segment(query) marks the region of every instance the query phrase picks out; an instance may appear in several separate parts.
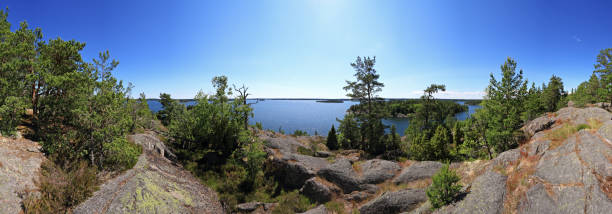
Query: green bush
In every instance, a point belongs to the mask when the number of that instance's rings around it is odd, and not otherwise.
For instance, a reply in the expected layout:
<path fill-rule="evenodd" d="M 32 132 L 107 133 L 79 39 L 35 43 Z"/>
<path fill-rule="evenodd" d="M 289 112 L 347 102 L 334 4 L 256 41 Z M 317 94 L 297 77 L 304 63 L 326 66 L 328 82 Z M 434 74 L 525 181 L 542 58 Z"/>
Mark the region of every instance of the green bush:
<path fill-rule="evenodd" d="M 92 196 L 93 192 L 97 190 L 97 186 L 99 182 L 96 176 L 97 172 L 96 168 L 88 165 L 87 161 L 80 161 L 64 167 L 59 167 L 53 162 L 48 160 L 41 163 L 41 175 L 36 182 L 41 194 L 38 195 L 34 194 L 26 195 L 23 201 L 23 205 L 24 213 L 68 213 L 71 207 L 75 206 Z"/>
<path fill-rule="evenodd" d="M 310 156 L 314 156 L 315 153 L 316 152 L 311 149 L 310 149 L 303 147 L 298 147 L 297 151 L 298 151 L 299 154 Z"/>
<path fill-rule="evenodd" d="M 591 127 L 587 124 L 580 124 L 576 126 L 576 131 L 579 131 L 583 129 L 590 129 Z"/>
<path fill-rule="evenodd" d="M 336 201 L 330 201 L 326 203 L 325 204 L 326 209 L 331 210 L 333 213 L 338 214 L 345 214 L 346 212 L 344 208 L 344 204 L 342 202 Z"/>
<path fill-rule="evenodd" d="M 10 96 L 4 99 L 4 104 L 2 104 L 0 99 L 0 134 L 9 136 L 15 134 L 16 128 L 21 122 L 21 116 L 24 112 L 25 106 L 26 106 L 25 102 L 17 97 Z"/>
<path fill-rule="evenodd" d="M 433 181 L 431 187 L 427 188 L 426 193 L 432 205 L 432 210 L 434 210 L 450 203 L 453 201 L 459 192 L 462 186 L 456 182 L 460 181 L 460 177 L 453 171 L 449 169 L 449 165 L 445 164 L 440 170 L 439 172 L 435 174 L 432 178 Z"/>
<path fill-rule="evenodd" d="M 130 169 L 137 163 L 139 155 L 142 153 L 142 147 L 138 145 L 129 142 L 124 138 L 117 138 L 110 143 L 103 144 L 103 146 L 105 157 L 104 164 L 108 167 L 117 170 L 121 171 L 125 170 Z"/>
<path fill-rule="evenodd" d="M 304 196 L 300 194 L 296 191 L 289 192 L 281 195 L 278 200 L 279 205 L 273 209 L 272 214 L 290 214 L 304 212 L 315 206 L 311 203 L 309 199 Z"/>

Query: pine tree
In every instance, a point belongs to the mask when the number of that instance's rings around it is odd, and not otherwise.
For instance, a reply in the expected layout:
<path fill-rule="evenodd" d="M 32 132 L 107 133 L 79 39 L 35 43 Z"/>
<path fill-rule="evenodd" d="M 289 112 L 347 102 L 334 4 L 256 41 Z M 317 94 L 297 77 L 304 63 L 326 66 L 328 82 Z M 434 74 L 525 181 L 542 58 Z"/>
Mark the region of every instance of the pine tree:
<path fill-rule="evenodd" d="M 523 79 L 523 71 L 516 72 L 516 63 L 512 58 L 508 58 L 506 62 L 501 67 L 502 81 L 497 81 L 492 73 L 490 76 L 490 83 L 486 91 L 486 98 L 483 102 L 481 111 L 488 116 L 480 118 L 487 124 L 486 137 L 488 142 L 494 142 L 494 148 L 495 152 L 503 152 L 519 144 L 515 136 L 515 131 L 519 129 L 523 122 L 520 115 L 524 114 L 525 108 L 524 104 L 528 94 L 527 87 L 527 81 Z"/>
<path fill-rule="evenodd" d="M 597 69 L 593 72 L 599 74 L 601 85 L 599 94 L 602 101 L 610 102 L 612 105 L 612 48 L 608 48 L 600 51 L 597 57 L 597 63 L 594 68 Z"/>
<path fill-rule="evenodd" d="M 328 149 L 333 150 L 337 150 L 338 148 L 338 143 L 337 139 L 336 132 L 334 125 L 333 124 L 329 132 L 327 137 L 326 144 L 328 148 Z"/>
<path fill-rule="evenodd" d="M 462 187 L 458 182 L 460 178 L 457 173 L 449 169 L 449 165 L 445 163 L 441 168 L 439 172 L 435 174 L 432 178 L 432 185 L 426 189 L 426 194 L 430 201 L 432 206 L 432 210 L 434 210 L 450 203 L 453 202 Z"/>
<path fill-rule="evenodd" d="M 356 119 L 358 120 L 361 134 L 360 147 L 367 152 L 381 153 L 379 147 L 384 144 L 383 140 L 384 134 L 384 127 L 381 122 L 383 114 L 380 108 L 376 108 L 376 103 L 382 100 L 377 94 L 382 91 L 383 84 L 377 80 L 381 77 L 374 68 L 376 57 L 371 58 L 367 57 L 362 58 L 357 56 L 356 62 L 350 64 L 355 71 L 355 81 L 346 81 L 347 85 L 342 88 L 348 92 L 347 96 L 355 99 L 359 99 L 361 108 L 354 112 Z"/>

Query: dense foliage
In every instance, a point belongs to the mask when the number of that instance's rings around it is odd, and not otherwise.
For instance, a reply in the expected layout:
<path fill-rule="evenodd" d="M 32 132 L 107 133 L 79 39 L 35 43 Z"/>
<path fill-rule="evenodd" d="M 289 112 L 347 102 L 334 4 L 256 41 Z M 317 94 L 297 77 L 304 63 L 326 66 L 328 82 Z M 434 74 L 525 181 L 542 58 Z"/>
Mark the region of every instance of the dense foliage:
<path fill-rule="evenodd" d="M 383 101 L 374 103 L 375 108 L 379 109 L 383 115 L 383 117 L 390 118 L 408 118 L 417 112 L 419 108 L 423 108 L 424 102 L 418 98 L 414 100 L 390 100 L 382 102 Z M 439 110 L 441 115 L 454 115 L 458 113 L 467 111 L 468 106 L 459 104 L 453 100 L 437 100 L 440 106 Z M 356 105 L 352 105 L 349 109 L 350 112 L 357 112 L 364 107 L 361 103 Z"/>
<path fill-rule="evenodd" d="M 129 98 L 131 86 L 125 86 L 111 74 L 119 63 L 111 59 L 108 51 L 100 53 L 99 58 L 88 62 L 82 60 L 81 52 L 86 44 L 74 40 L 66 41 L 59 38 L 44 41 L 41 29 L 31 29 L 26 22 L 22 22 L 17 30 L 11 31 L 6 12 L 0 10 L 0 90 L 0 133 L 7 135 L 15 134 L 17 125 L 23 125 L 20 132 L 30 138 L 40 141 L 44 152 L 53 163 L 49 163 L 42 175 L 40 184 L 43 197 L 28 198 L 33 203 L 40 203 L 39 212 L 59 212 L 78 203 L 91 194 L 97 183 L 96 170 L 110 171 L 127 169 L 132 167 L 141 151 L 126 140 L 126 135 L 134 130 L 138 125 L 133 124 L 138 115 L 129 116 L 135 104 Z M 147 114 L 148 109 L 140 108 L 139 115 Z"/>
<path fill-rule="evenodd" d="M 570 94 L 569 98 L 575 105 L 579 107 L 600 102 L 605 102 L 612 103 L 612 47 L 607 49 L 601 50 L 596 59 L 595 69 L 589 80 L 582 83 L 574 90 Z"/>

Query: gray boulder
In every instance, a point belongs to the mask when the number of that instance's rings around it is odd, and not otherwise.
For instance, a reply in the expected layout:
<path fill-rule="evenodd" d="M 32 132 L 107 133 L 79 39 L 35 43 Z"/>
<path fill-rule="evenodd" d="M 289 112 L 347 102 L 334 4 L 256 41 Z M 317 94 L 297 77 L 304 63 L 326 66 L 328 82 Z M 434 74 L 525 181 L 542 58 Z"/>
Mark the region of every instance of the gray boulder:
<path fill-rule="evenodd" d="M 254 211 L 260 207 L 263 207 L 265 203 L 261 202 L 248 202 L 246 203 L 238 204 L 236 207 L 239 212 L 245 213 L 249 213 Z"/>
<path fill-rule="evenodd" d="M 351 163 L 348 159 L 339 159 L 332 164 L 326 167 L 319 170 L 317 175 L 337 185 L 342 189 L 344 193 L 350 193 L 357 190 L 361 190 L 361 183 L 356 172 L 354 170 Z"/>
<path fill-rule="evenodd" d="M 543 116 L 528 122 L 522 129 L 528 136 L 532 136 L 536 133 L 540 131 L 545 130 L 549 128 L 555 123 L 555 119 L 551 117 L 545 116 Z"/>
<path fill-rule="evenodd" d="M 503 203 L 506 191 L 506 181 L 507 177 L 492 171 L 487 171 L 486 173 L 476 178 L 471 187 L 471 191 L 463 200 L 456 203 L 456 204 L 445 207 L 436 213 L 463 213 L 467 214 L 476 213 L 502 213 L 503 209 Z"/>
<path fill-rule="evenodd" d="M 324 203 L 329 201 L 333 199 L 334 195 L 338 194 L 342 191 L 338 187 L 333 184 L 316 177 L 313 177 L 306 181 L 304 185 L 300 190 L 301 193 L 309 198 L 314 201 L 320 203 Z"/>
<path fill-rule="evenodd" d="M 355 192 L 353 192 L 349 194 L 345 194 L 343 198 L 344 200 L 349 201 L 355 203 L 359 203 L 368 199 L 372 194 L 365 192 L 353 191 Z"/>
<path fill-rule="evenodd" d="M 301 147 L 307 148 L 304 145 L 299 142 L 294 138 L 288 137 L 276 137 L 260 136 L 263 140 L 266 147 L 271 149 L 275 149 L 286 152 L 293 153 L 297 153 L 298 148 Z"/>
<path fill-rule="evenodd" d="M 329 213 L 329 212 L 325 206 L 324 205 L 320 205 L 315 208 L 309 210 L 303 213 L 300 214 L 325 214 Z"/>
<path fill-rule="evenodd" d="M 271 163 L 277 168 L 277 178 L 281 179 L 281 184 L 287 188 L 296 189 L 302 187 L 305 182 L 316 175 L 317 171 L 329 165 L 329 163 L 326 159 L 304 155 L 287 152 L 281 150 L 277 152 L 273 151 L 272 153 L 273 157 Z"/>
<path fill-rule="evenodd" d="M 385 160 L 377 159 L 373 159 L 367 161 L 361 165 L 362 173 L 362 182 L 369 184 L 376 184 L 384 182 L 386 180 L 393 178 L 401 169 L 400 165 L 394 162 Z"/>
<path fill-rule="evenodd" d="M 427 200 L 427 197 L 423 189 L 408 189 L 395 192 L 386 192 L 382 195 L 377 198 L 370 201 L 358 209 L 361 214 L 381 214 L 398 213 L 403 212 L 410 211 L 418 207 L 419 204 Z"/>
<path fill-rule="evenodd" d="M 441 163 L 432 161 L 424 161 L 420 162 L 417 162 L 403 169 L 398 177 L 392 181 L 397 184 L 400 183 L 406 183 L 418 180 L 432 177 L 436 173 L 438 172 L 442 165 Z"/>
<path fill-rule="evenodd" d="M 146 132 L 141 134 L 136 134 L 128 136 L 128 139 L 137 144 L 142 146 L 146 150 L 153 151 L 157 152 L 161 156 L 171 160 L 176 161 L 176 155 L 174 155 L 158 137 L 156 133 L 151 131 Z"/>
<path fill-rule="evenodd" d="M 605 122 L 602 126 L 598 131 L 599 135 L 600 135 L 608 140 L 612 142 L 612 120 Z"/>
<path fill-rule="evenodd" d="M 514 149 L 506 151 L 500 154 L 495 158 L 493 159 L 491 163 L 488 167 L 487 170 L 491 170 L 495 168 L 496 167 L 501 167 L 505 168 L 509 166 L 510 164 L 514 163 L 519 160 L 520 156 L 520 151 L 517 147 L 517 149 Z"/>
<path fill-rule="evenodd" d="M 328 151 L 316 151 L 315 154 L 316 157 L 324 157 L 324 158 L 332 156 L 332 153 Z"/>

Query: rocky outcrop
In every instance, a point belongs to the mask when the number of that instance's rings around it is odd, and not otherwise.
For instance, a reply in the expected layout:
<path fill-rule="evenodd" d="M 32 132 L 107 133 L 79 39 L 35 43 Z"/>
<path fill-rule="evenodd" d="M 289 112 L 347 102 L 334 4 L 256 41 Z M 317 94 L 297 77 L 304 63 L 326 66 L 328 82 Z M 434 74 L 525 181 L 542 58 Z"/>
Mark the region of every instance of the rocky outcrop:
<path fill-rule="evenodd" d="M 105 182 L 93 196 L 75 208 L 73 213 L 224 213 L 216 193 L 212 190 L 202 185 L 198 179 L 191 175 L 191 173 L 175 165 L 161 154 L 160 149 L 166 147 L 159 147 L 164 144 L 151 133 L 143 135 L 132 136 L 136 144 L 145 145 L 143 152 L 135 166 L 131 169 L 116 177 Z"/>
<path fill-rule="evenodd" d="M 134 142 L 142 146 L 145 150 L 157 152 L 160 156 L 167 158 L 167 159 L 175 161 L 176 159 L 176 155 L 174 155 L 171 151 L 167 149 L 166 145 L 156 137 L 155 133 L 151 131 L 147 131 L 146 133 L 140 134 L 136 134 L 128 136 L 128 139 L 132 142 Z"/>
<path fill-rule="evenodd" d="M 436 173 L 437 173 L 442 166 L 441 162 L 427 161 L 423 161 L 421 162 L 416 162 L 407 167 L 403 169 L 398 177 L 393 180 L 394 183 L 406 183 L 418 180 L 432 177 Z"/>
<path fill-rule="evenodd" d="M 463 187 L 455 202 L 437 210 L 433 213 L 608 213 L 612 208 L 612 114 L 600 108 L 591 107 L 583 109 L 568 107 L 553 113 L 549 113 L 526 124 L 522 129 L 529 138 L 522 142 L 521 147 L 500 153 L 494 159 L 452 163 L 450 167 L 462 176 L 461 183 Z M 281 145 L 283 141 L 277 140 L 267 144 L 274 160 L 280 162 L 285 166 L 294 167 L 294 171 L 280 174 L 285 177 L 293 175 L 297 178 L 283 178 L 289 180 L 294 179 L 303 194 L 320 204 L 330 201 L 343 204 L 347 212 L 358 210 L 363 213 L 431 213 L 431 207 L 424 190 L 431 182 L 431 177 L 441 169 L 442 163 L 430 161 L 408 161 L 401 164 L 396 162 L 377 159 L 365 160 L 361 150 L 350 150 L 331 152 L 327 159 L 298 154 L 298 147 L 313 148 L 299 140 L 285 138 L 288 145 Z M 329 213 L 332 212 L 321 205 L 307 213 Z"/>
<path fill-rule="evenodd" d="M 532 136 L 536 133 L 543 130 L 550 128 L 555 122 L 554 118 L 547 116 L 543 116 L 545 117 L 540 117 L 533 120 L 527 123 L 522 129 L 528 136 Z"/>
<path fill-rule="evenodd" d="M 401 169 L 400 165 L 398 163 L 390 161 L 377 159 L 373 159 L 367 161 L 361 165 L 362 174 L 361 178 L 363 183 L 374 184 L 382 183 L 383 182 L 394 177 Z"/>
<path fill-rule="evenodd" d="M 259 134 L 259 138 L 265 141 L 266 151 L 270 156 L 270 160 L 273 166 L 275 167 L 277 176 L 282 186 L 291 189 L 298 189 L 302 187 L 307 180 L 315 176 L 320 169 L 325 167 L 330 164 L 325 158 L 309 156 L 298 153 L 298 148 L 307 148 L 295 138 L 288 136 L 275 136 L 265 132 Z"/>
<path fill-rule="evenodd" d="M 471 192 L 466 196 L 464 200 L 440 210 L 436 213 L 463 213 L 467 214 L 474 213 L 502 213 L 506 186 L 506 181 L 507 177 L 493 171 L 489 171 L 479 177 L 471 184 Z"/>
<path fill-rule="evenodd" d="M 327 208 L 323 205 L 320 205 L 315 208 L 309 210 L 301 214 L 326 214 L 330 213 Z"/>
<path fill-rule="evenodd" d="M 320 203 L 324 203 L 329 201 L 333 199 L 334 195 L 337 195 L 341 193 L 341 190 L 335 185 L 317 177 L 313 177 L 305 182 L 304 186 L 300 190 L 301 193 L 309 198 L 313 201 Z"/>
<path fill-rule="evenodd" d="M 38 191 L 34 182 L 38 179 L 41 163 L 46 159 L 40 151 L 40 145 L 36 142 L 20 138 L 16 139 L 12 138 L 0 137 L 0 213 L 18 213 L 22 212 L 21 204 L 23 195 L 27 193 L 34 194 Z"/>
<path fill-rule="evenodd" d="M 325 167 L 330 164 L 326 159 L 293 153 L 288 152 L 281 150 L 267 150 L 271 155 L 271 162 L 276 168 L 277 172 L 277 176 L 280 180 L 282 185 L 288 188 L 295 189 L 302 187 L 307 180 L 315 176 L 320 169 Z"/>
<path fill-rule="evenodd" d="M 437 213 L 609 213 L 612 207 L 612 114 L 600 108 L 589 108 L 581 109 L 569 107 L 539 118 L 527 124 L 523 129 L 528 135 L 533 135 L 529 141 L 517 149 L 507 151 L 490 161 L 484 173 L 476 178 L 463 199 L 453 204 L 438 210 Z"/>
<path fill-rule="evenodd" d="M 238 204 L 237 207 L 236 207 L 239 213 L 267 213 L 271 211 L 276 205 L 277 207 L 277 203 L 273 203 L 253 202 L 250 202 L 246 203 Z"/>
<path fill-rule="evenodd" d="M 362 214 L 377 214 L 398 213 L 415 209 L 419 204 L 426 201 L 427 197 L 423 189 L 408 189 L 395 192 L 386 192 L 382 195 L 374 199 L 362 206 L 358 211 Z"/>
<path fill-rule="evenodd" d="M 351 162 L 347 159 L 339 159 L 332 164 L 320 170 L 317 174 L 321 177 L 337 185 L 342 189 L 344 193 L 350 193 L 354 191 L 361 190 L 361 182 L 357 174 L 353 168 Z"/>

